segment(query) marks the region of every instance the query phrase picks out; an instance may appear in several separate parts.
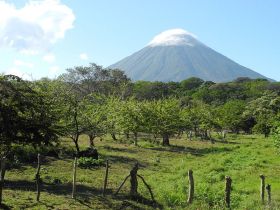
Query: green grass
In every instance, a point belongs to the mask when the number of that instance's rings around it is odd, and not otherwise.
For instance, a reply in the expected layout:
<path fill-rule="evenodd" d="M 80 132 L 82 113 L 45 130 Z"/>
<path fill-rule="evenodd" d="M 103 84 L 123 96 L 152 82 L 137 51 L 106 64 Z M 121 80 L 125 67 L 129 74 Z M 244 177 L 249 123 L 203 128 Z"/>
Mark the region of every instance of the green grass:
<path fill-rule="evenodd" d="M 22 209 L 151 209 L 155 208 L 148 200 L 150 199 L 148 191 L 139 180 L 139 192 L 145 198 L 138 202 L 132 200 L 127 196 L 129 191 L 129 182 L 126 183 L 119 196 L 112 195 L 128 173 L 137 160 L 140 165 L 139 174 L 144 176 L 147 182 L 151 186 L 157 201 L 164 209 L 225 209 L 224 202 L 224 194 L 225 176 L 232 176 L 232 209 L 280 209 L 280 157 L 277 153 L 272 140 L 253 135 L 229 135 L 228 143 L 217 142 L 213 143 L 206 141 L 190 141 L 183 138 L 171 140 L 172 147 L 164 147 L 140 140 L 138 148 L 131 144 L 115 142 L 109 139 L 94 142 L 101 156 L 110 160 L 108 191 L 107 197 L 102 197 L 102 191 L 105 168 L 101 167 L 86 169 L 79 168 L 77 172 L 77 179 L 78 183 L 76 200 L 71 199 L 72 166 L 74 161 L 70 158 L 60 159 L 46 157 L 42 166 L 41 175 L 44 182 L 44 189 L 41 195 L 41 202 L 37 203 L 35 199 L 36 194 L 34 180 L 36 169 L 36 164 L 25 165 L 19 168 L 7 171 L 6 176 L 7 183 L 3 193 L 3 202 L 7 208 Z M 265 204 L 261 204 L 259 192 L 260 184 L 259 174 L 265 174 L 267 183 L 272 185 L 272 203 L 270 207 Z M 189 169 L 194 170 L 195 190 L 195 198 L 193 205 L 187 205 L 188 180 L 187 175 Z M 88 143 L 86 137 L 81 137 L 81 147 L 86 147 Z M 63 144 L 70 144 L 68 141 Z"/>

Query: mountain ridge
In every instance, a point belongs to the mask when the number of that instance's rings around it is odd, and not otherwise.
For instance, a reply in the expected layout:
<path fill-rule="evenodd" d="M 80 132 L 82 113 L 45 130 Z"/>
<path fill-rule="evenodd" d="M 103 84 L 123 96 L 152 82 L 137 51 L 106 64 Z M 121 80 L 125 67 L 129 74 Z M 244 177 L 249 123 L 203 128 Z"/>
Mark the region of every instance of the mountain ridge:
<path fill-rule="evenodd" d="M 260 78 L 268 79 L 268 78 L 254 71 L 239 64 L 207 46 L 199 41 L 192 35 L 188 32 L 181 29 L 175 29 L 166 31 L 158 35 L 146 46 L 140 50 L 108 67 L 111 68 L 117 68 L 125 71 L 128 76 L 135 80 L 160 81 L 166 82 L 171 81 L 180 81 L 192 77 L 197 77 L 206 81 L 221 82 L 226 82 L 231 81 L 239 77 L 248 77 L 253 79 Z"/>

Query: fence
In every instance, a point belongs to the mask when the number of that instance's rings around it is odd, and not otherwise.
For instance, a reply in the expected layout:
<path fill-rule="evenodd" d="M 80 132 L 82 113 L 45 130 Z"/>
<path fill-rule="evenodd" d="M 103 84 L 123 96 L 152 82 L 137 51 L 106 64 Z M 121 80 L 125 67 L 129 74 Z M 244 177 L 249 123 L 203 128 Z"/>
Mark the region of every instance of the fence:
<path fill-rule="evenodd" d="M 129 195 L 132 199 L 139 197 L 138 190 L 138 177 L 140 179 L 148 190 L 149 191 L 152 202 L 156 204 L 156 201 L 152 189 L 149 184 L 145 181 L 144 177 L 138 174 L 139 166 L 137 162 L 122 182 L 114 194 L 116 197 L 128 179 L 130 178 L 130 190 Z M 40 197 L 42 188 L 42 181 L 40 177 L 41 161 L 41 156 L 42 155 L 38 154 L 37 170 L 35 176 L 35 181 L 34 185 L 36 186 L 36 202 L 40 201 Z M 269 184 L 265 185 L 265 176 L 261 174 L 260 177 L 261 181 L 260 188 L 260 198 L 262 203 L 265 203 L 265 189 L 267 192 L 267 203 L 270 204 L 271 202 L 271 185 Z M 233 181 L 230 176 L 225 176 L 225 185 L 224 200 L 226 208 L 230 208 L 231 204 L 231 195 L 232 185 Z M 188 173 L 189 187 L 187 203 L 190 205 L 193 202 L 195 193 L 195 182 L 192 170 L 189 170 Z M 6 158 L 2 158 L 0 164 L 1 162 L 0 173 L 0 208 L 3 203 L 3 193 L 4 183 L 6 168 Z M 77 158 L 75 158 L 73 163 L 72 182 L 72 198 L 75 199 L 76 197 L 76 190 L 77 168 Z M 107 186 L 109 170 L 109 162 L 107 159 L 103 187 L 102 191 L 102 195 L 105 196 L 107 192 L 106 190 Z"/>

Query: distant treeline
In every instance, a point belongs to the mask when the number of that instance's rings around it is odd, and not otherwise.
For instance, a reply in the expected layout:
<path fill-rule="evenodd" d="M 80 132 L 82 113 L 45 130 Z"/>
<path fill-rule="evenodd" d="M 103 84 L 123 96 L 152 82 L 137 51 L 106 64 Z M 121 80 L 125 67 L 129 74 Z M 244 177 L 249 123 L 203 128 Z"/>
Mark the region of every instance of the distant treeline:
<path fill-rule="evenodd" d="M 251 133 L 255 132 L 264 134 L 267 138 L 272 132 L 277 141 L 279 134 L 280 82 L 271 82 L 265 79 L 238 78 L 233 81 L 225 83 L 215 83 L 211 81 L 204 81 L 198 78 L 190 78 L 177 82 L 165 82 L 131 81 L 122 70 L 115 69 L 106 69 L 93 63 L 86 67 L 81 66 L 67 69 L 67 72 L 54 79 L 43 78 L 35 81 L 25 81 L 18 77 L 11 75 L 0 75 L 0 135 L 1 151 L 9 151 L 13 144 L 31 144 L 35 147 L 59 142 L 59 136 L 70 137 L 75 144 L 77 152 L 79 152 L 79 136 L 85 134 L 89 136 L 90 143 L 93 147 L 95 138 L 110 134 L 115 141 L 122 135 L 129 137 L 133 133 L 133 139 L 136 145 L 138 133 L 148 133 L 156 139 L 161 136 L 163 145 L 169 145 L 169 138 L 174 135 L 180 135 L 186 132 L 191 139 L 193 135 L 205 139 L 212 139 L 211 132 L 216 131 L 222 135 L 223 131 Z"/>

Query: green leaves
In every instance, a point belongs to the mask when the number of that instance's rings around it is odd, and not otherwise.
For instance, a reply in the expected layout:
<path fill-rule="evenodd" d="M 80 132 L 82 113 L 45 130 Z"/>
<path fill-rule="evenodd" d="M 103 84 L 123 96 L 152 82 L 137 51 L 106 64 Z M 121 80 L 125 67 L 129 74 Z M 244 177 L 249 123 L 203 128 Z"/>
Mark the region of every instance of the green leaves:
<path fill-rule="evenodd" d="M 0 117 L 0 144 L 8 146 L 13 143 L 38 145 L 43 144 L 48 144 L 53 141 L 57 140 L 58 131 L 56 126 L 55 126 L 57 119 L 50 105 L 47 95 L 32 87 L 31 83 L 22 80 L 16 76 L 8 75 L 0 78 Z"/>

